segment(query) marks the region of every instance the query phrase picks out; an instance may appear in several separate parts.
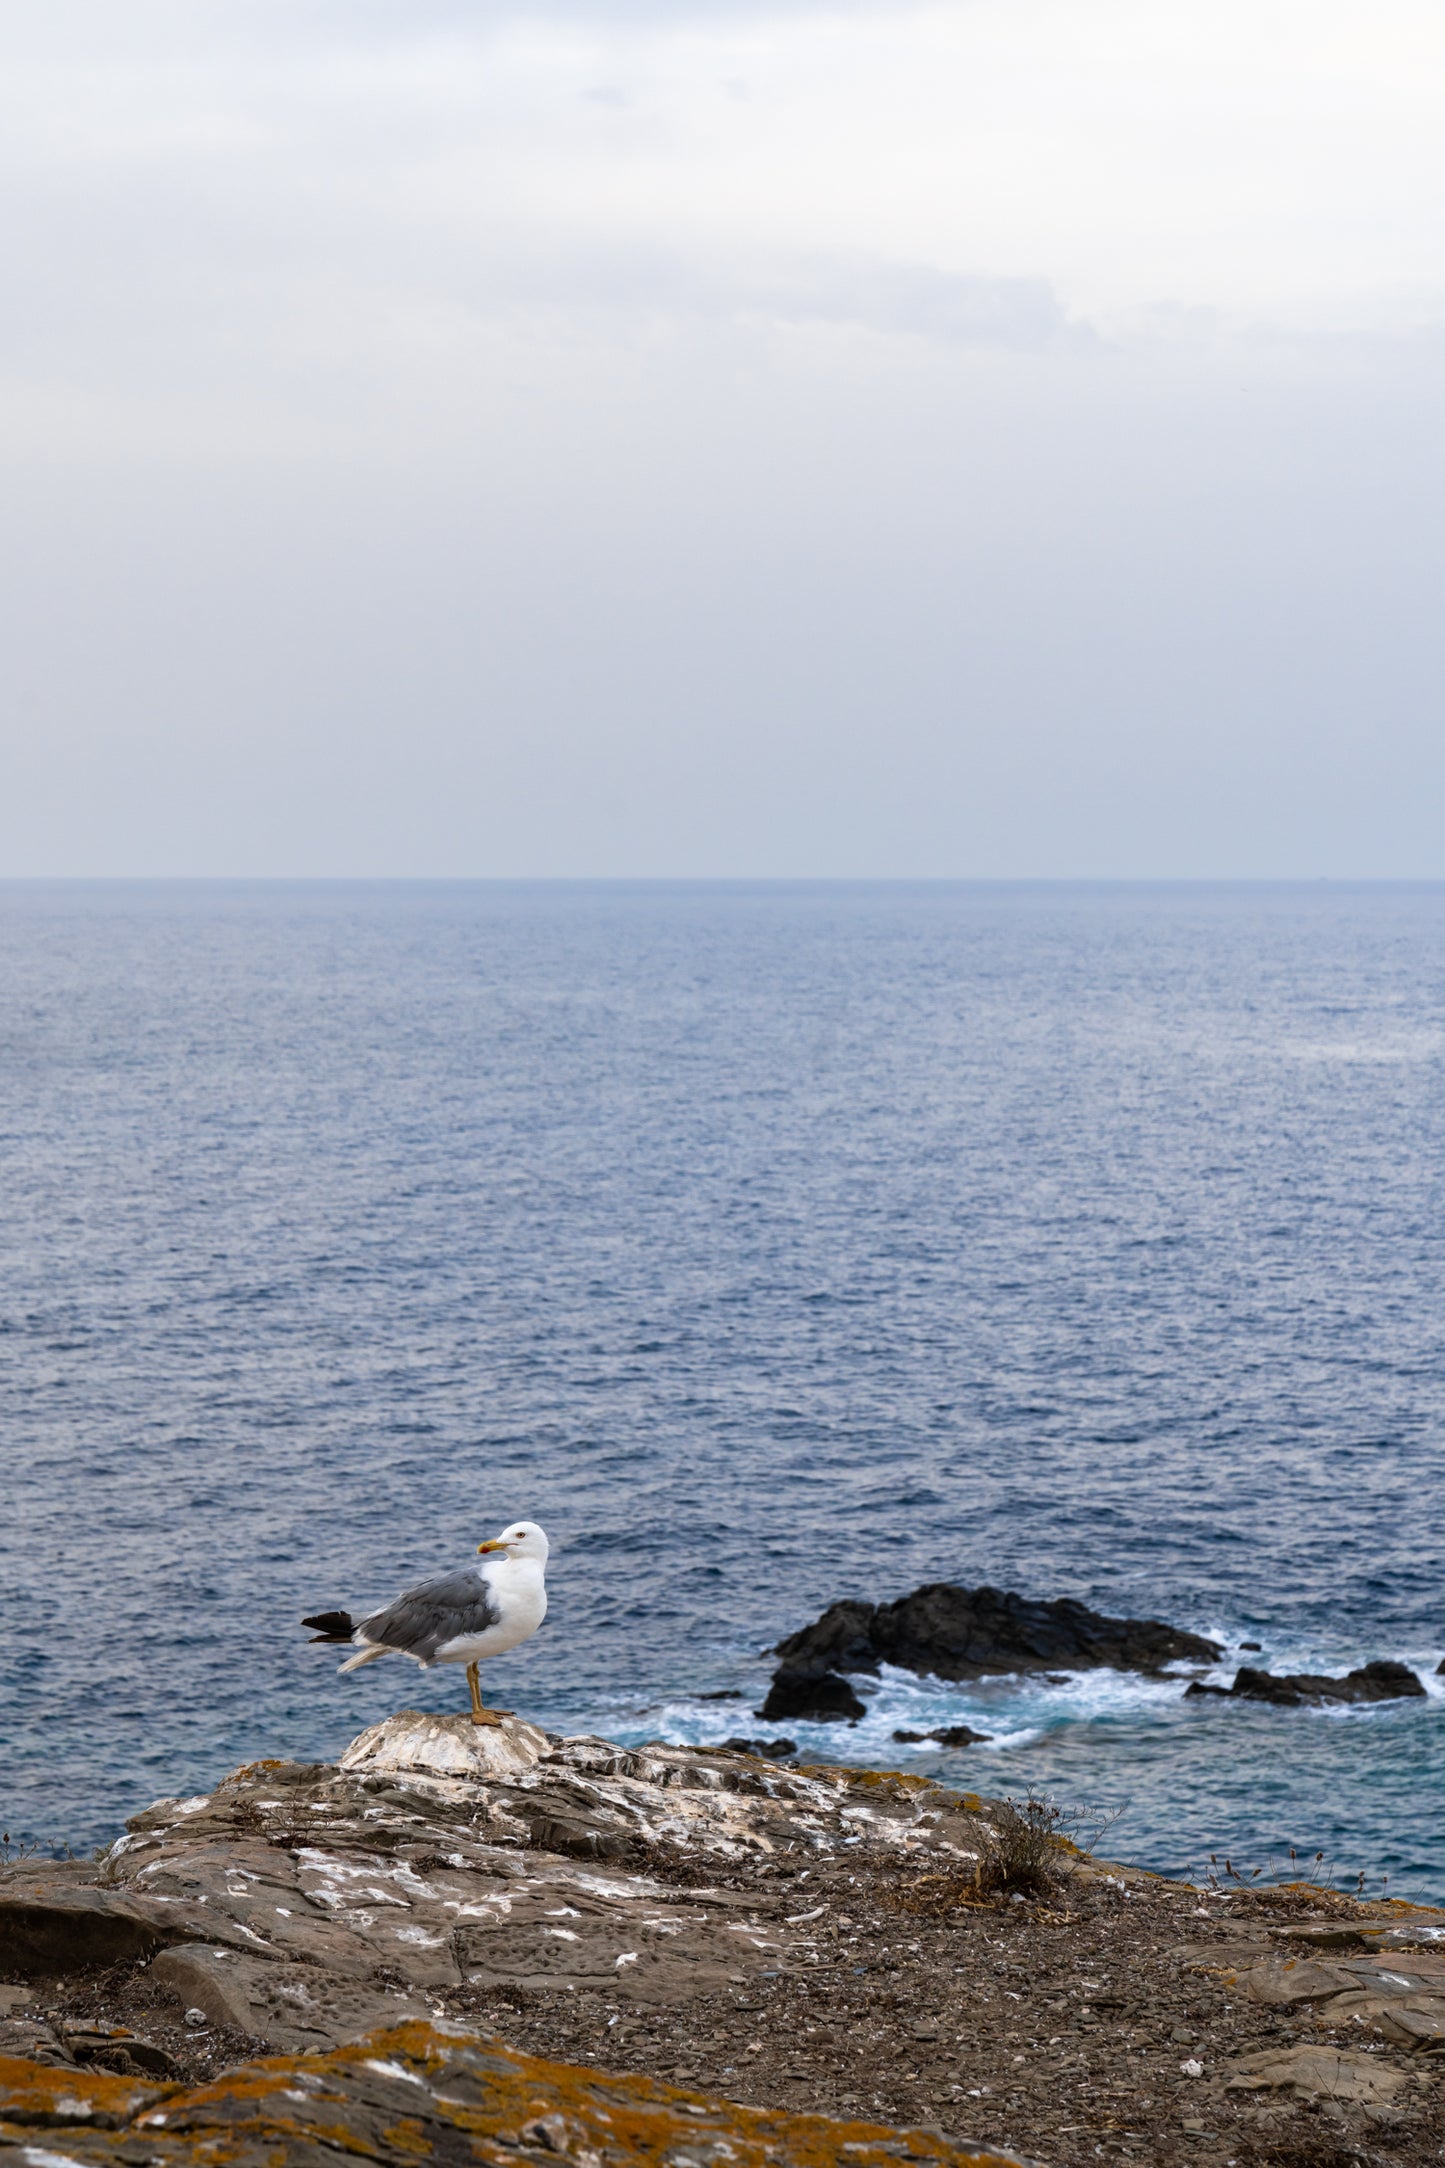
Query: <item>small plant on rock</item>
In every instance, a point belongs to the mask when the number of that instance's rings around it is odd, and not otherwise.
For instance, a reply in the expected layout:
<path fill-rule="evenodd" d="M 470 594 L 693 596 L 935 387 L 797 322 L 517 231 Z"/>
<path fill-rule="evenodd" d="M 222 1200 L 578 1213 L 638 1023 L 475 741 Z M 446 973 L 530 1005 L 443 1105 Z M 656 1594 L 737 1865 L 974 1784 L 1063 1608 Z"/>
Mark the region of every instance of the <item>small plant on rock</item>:
<path fill-rule="evenodd" d="M 980 1895 L 1045 1897 L 1055 1892 L 1070 1874 L 1079 1849 L 1063 1825 L 1077 1823 L 1058 1803 L 1030 1789 L 1022 1800 L 1005 1799 L 993 1805 L 978 1859 L 976 1886 Z"/>
<path fill-rule="evenodd" d="M 917 1876 L 898 1899 L 904 1910 L 940 1919 L 961 1909 L 991 1905 L 1001 1898 L 1045 1899 L 1059 1894 L 1078 1864 L 1095 1846 L 1123 1809 L 1069 1808 L 1030 1787 L 1023 1798 L 991 1801 L 977 1824 L 977 1851 L 973 1865 Z"/>

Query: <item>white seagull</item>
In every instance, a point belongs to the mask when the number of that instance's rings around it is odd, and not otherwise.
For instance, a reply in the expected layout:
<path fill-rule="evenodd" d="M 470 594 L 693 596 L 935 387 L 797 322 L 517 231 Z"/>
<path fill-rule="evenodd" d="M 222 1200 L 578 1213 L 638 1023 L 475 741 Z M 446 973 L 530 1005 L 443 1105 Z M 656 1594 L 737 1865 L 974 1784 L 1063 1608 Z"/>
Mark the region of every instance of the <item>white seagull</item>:
<path fill-rule="evenodd" d="M 351 1645 L 359 1651 L 338 1666 L 341 1673 L 350 1672 L 393 1652 L 408 1655 L 424 1668 L 436 1663 L 465 1663 L 474 1725 L 496 1725 L 510 1712 L 485 1709 L 480 1698 L 478 1662 L 508 1652 L 533 1634 L 543 1622 L 547 1608 L 544 1573 L 550 1545 L 538 1524 L 523 1519 L 477 1547 L 486 1564 L 474 1564 L 408 1589 L 388 1606 L 355 1623 L 347 1611 L 325 1612 L 301 1622 L 317 1630 L 312 1640 L 331 1645 Z"/>

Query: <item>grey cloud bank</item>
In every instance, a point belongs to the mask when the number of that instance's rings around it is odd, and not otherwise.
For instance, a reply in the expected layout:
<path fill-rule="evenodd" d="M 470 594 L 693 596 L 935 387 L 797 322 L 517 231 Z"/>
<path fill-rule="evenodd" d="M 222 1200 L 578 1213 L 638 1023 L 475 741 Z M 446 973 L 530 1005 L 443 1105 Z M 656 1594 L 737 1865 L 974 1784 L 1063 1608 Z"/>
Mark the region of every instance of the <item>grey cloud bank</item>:
<path fill-rule="evenodd" d="M 260 8 L 68 9 L 11 32 L 2 233 L 13 261 L 0 398 L 5 493 L 5 761 L 0 870 L 16 874 L 1441 874 L 1438 553 L 1442 314 L 1388 156 L 1350 231 L 1330 201 L 1312 218 L 1282 181 L 1239 255 L 1234 111 L 1221 89 L 1212 195 L 1186 151 L 1209 134 L 1193 113 L 1178 158 L 1147 116 L 1188 63 L 1136 8 L 1109 5 L 1114 70 L 1086 80 L 1054 162 L 1018 158 L 1002 137 L 1047 131 L 1071 29 L 1061 8 L 975 4 L 946 9 L 585 10 Z M 1383 128 L 1408 45 L 1445 80 L 1445 37 L 1416 9 L 1388 5 L 1371 33 L 1356 133 Z M 1276 120 L 1279 152 L 1314 157 L 1313 83 L 1351 24 L 1328 4 Z M 1291 9 L 1217 12 L 1211 65 L 1270 67 Z M 1400 91 L 1402 159 L 1421 180 L 1415 92 Z"/>

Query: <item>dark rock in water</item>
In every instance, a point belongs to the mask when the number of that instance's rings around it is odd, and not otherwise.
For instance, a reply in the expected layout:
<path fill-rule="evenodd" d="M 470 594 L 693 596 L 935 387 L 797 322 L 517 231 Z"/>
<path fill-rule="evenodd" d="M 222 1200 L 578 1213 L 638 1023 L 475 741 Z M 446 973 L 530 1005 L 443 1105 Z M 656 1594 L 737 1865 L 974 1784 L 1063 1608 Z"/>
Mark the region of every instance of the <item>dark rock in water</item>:
<path fill-rule="evenodd" d="M 1443 1658 L 1437 1667 L 1435 1676 L 1445 1676 L 1445 1658 Z"/>
<path fill-rule="evenodd" d="M 776 1673 L 764 1705 L 756 1713 L 762 1721 L 857 1719 L 865 1713 L 864 1705 L 845 1679 L 828 1670 L 812 1671 L 784 1666 Z"/>
<path fill-rule="evenodd" d="M 1213 1696 L 1230 1698 L 1231 1689 L 1218 1685 L 1195 1681 L 1186 1686 L 1184 1698 Z"/>
<path fill-rule="evenodd" d="M 850 1672 L 877 1672 L 882 1662 L 955 1681 L 1000 1674 L 1104 1667 L 1155 1674 L 1172 1661 L 1216 1662 L 1221 1646 L 1158 1621 L 1110 1618 L 1068 1598 L 1046 1603 L 989 1587 L 970 1589 L 951 1584 L 930 1584 L 897 1601 L 879 1605 L 850 1600 L 835 1603 L 814 1623 L 780 1642 L 775 1652 L 784 1660 L 774 1690 L 786 1679 Z"/>
<path fill-rule="evenodd" d="M 737 1737 L 722 1742 L 723 1749 L 752 1756 L 756 1758 L 779 1760 L 795 1754 L 797 1750 L 796 1741 L 786 1738 L 772 1740 Z"/>
<path fill-rule="evenodd" d="M 1263 1645 L 1255 1641 L 1243 1641 L 1237 1645 L 1241 1651 L 1260 1653 Z"/>
<path fill-rule="evenodd" d="M 1390 1660 L 1379 1660 L 1355 1669 L 1342 1678 L 1314 1675 L 1277 1675 L 1251 1667 L 1240 1668 L 1230 1691 L 1236 1697 L 1263 1700 L 1285 1707 L 1312 1703 L 1370 1703 L 1400 1698 L 1424 1698 L 1426 1690 L 1416 1674 L 1406 1664 Z"/>
<path fill-rule="evenodd" d="M 909 1730 L 895 1730 L 892 1735 L 894 1741 L 900 1743 L 920 1743 L 931 1741 L 952 1748 L 959 1748 L 988 1740 L 992 1736 L 979 1733 L 965 1725 L 932 1729 L 924 1734 Z"/>
<path fill-rule="evenodd" d="M 709 1702 L 715 1701 L 740 1700 L 744 1698 L 742 1691 L 738 1689 L 713 1690 L 698 1696 L 699 1700 Z"/>

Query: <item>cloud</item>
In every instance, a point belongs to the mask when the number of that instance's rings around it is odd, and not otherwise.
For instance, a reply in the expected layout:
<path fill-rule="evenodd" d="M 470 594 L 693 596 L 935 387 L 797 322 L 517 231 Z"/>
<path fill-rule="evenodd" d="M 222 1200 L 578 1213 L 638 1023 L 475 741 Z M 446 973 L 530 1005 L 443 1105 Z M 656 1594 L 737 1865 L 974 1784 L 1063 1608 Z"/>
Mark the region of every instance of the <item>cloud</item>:
<path fill-rule="evenodd" d="M 1442 483 L 1441 290 L 1431 209 L 1445 185 L 1445 29 L 1417 0 L 1381 0 L 1367 25 L 1344 0 L 1220 0 L 1210 11 L 1159 9 L 1156 0 L 976 0 L 968 6 L 391 6 L 364 0 L 58 0 L 12 18 L 0 86 L 4 680 L 9 790 L 0 796 L 0 861 L 13 870 L 427 872 L 1389 871 L 1437 869 L 1442 637 L 1430 570 Z"/>
<path fill-rule="evenodd" d="M 1089 327 L 1069 320 L 1052 286 L 1046 280 L 961 275 L 916 265 L 844 260 L 799 267 L 759 281 L 752 306 L 777 318 L 855 325 L 886 335 L 900 334 L 948 345 L 990 345 L 1035 350 L 1093 337 Z"/>

